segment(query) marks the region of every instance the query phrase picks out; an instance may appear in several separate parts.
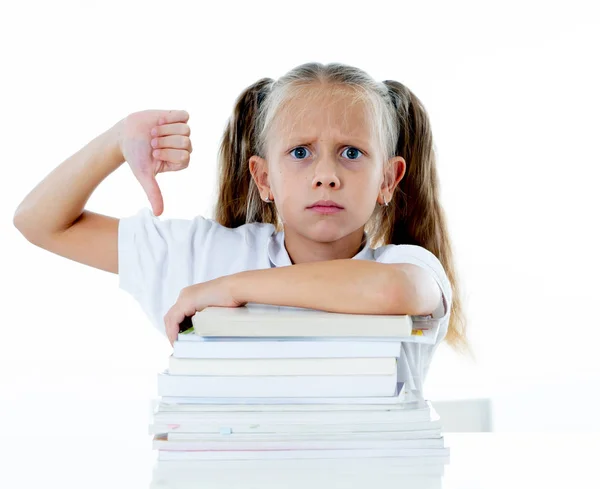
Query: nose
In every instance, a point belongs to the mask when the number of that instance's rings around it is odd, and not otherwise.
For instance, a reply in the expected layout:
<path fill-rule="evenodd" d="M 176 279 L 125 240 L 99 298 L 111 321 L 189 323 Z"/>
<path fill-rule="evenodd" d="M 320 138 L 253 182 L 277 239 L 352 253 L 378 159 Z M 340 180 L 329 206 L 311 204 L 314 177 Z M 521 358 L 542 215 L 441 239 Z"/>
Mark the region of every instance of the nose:
<path fill-rule="evenodd" d="M 340 188 L 340 181 L 337 172 L 336 164 L 327 158 L 324 158 L 316 163 L 314 176 L 312 184 L 313 188 L 321 187 L 325 185 L 331 188 Z"/>

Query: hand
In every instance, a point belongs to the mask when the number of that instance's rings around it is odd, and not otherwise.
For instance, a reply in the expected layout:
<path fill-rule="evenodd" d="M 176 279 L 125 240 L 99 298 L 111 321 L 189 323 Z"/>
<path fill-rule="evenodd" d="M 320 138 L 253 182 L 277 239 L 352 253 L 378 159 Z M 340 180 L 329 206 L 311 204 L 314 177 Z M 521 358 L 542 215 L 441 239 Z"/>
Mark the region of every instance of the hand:
<path fill-rule="evenodd" d="M 142 186 L 151 204 L 155 216 L 162 214 L 164 207 L 162 195 L 155 178 L 158 173 L 170 171 L 177 171 L 187 168 L 192 150 L 190 136 L 190 128 L 187 123 L 190 114 L 183 110 L 147 110 L 130 114 L 119 122 L 119 147 L 124 159 L 129 164 L 134 175 Z M 152 134 L 152 130 L 156 130 L 156 135 Z"/>
<path fill-rule="evenodd" d="M 233 296 L 231 290 L 232 276 L 225 276 L 212 280 L 196 284 L 182 289 L 176 302 L 170 309 L 164 317 L 165 325 L 167 336 L 172 346 L 179 332 L 179 326 L 184 320 L 186 316 L 191 317 L 197 312 L 209 306 L 230 307 L 239 307 L 245 305 L 245 302 L 238 301 Z"/>

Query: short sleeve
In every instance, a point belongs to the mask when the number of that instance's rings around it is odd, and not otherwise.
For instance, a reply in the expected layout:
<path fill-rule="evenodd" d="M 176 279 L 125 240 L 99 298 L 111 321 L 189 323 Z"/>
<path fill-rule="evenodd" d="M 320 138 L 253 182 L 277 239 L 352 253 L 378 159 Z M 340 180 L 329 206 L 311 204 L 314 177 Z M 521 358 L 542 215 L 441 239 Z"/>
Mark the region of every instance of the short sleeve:
<path fill-rule="evenodd" d="M 138 302 L 154 326 L 165 336 L 164 316 L 175 303 L 182 289 L 191 285 L 250 269 L 268 268 L 267 242 L 274 229 L 272 224 L 250 223 L 234 228 L 228 228 L 211 219 L 197 216 L 192 219 L 162 219 L 154 215 L 150 208 L 143 208 L 137 214 L 120 219 L 118 231 L 118 262 L 119 288 L 131 294 Z"/>
<path fill-rule="evenodd" d="M 409 263 L 419 266 L 428 271 L 435 280 L 441 291 L 441 300 L 435 311 L 429 317 L 432 319 L 438 319 L 442 321 L 448 319 L 450 313 L 452 300 L 452 288 L 444 269 L 438 258 L 431 252 L 423 247 L 415 245 L 386 245 L 375 250 L 375 260 L 382 263 Z"/>
<path fill-rule="evenodd" d="M 139 303 L 153 324 L 161 333 L 165 334 L 164 316 L 177 299 L 181 290 L 193 283 L 194 261 L 200 259 L 194 249 L 194 242 L 198 240 L 206 242 L 216 223 L 200 216 L 193 219 L 161 219 L 153 214 L 149 208 L 143 208 L 135 215 L 120 219 L 118 231 L 118 262 L 119 288 L 131 294 Z"/>

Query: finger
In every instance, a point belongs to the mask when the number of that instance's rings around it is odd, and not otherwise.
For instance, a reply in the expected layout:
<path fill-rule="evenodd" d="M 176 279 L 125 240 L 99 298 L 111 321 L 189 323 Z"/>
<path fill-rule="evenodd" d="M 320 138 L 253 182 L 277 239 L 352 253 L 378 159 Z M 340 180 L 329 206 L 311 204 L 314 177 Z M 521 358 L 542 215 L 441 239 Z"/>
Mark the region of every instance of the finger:
<path fill-rule="evenodd" d="M 173 123 L 171 124 L 160 124 L 152 128 L 151 133 L 152 136 L 160 136 L 171 135 L 176 134 L 189 136 L 191 134 L 191 130 L 190 126 L 185 123 Z"/>
<path fill-rule="evenodd" d="M 159 124 L 169 124 L 179 122 L 187 122 L 189 119 L 189 113 L 184 110 L 170 110 L 168 111 L 164 111 L 162 115 L 159 118 Z"/>
<path fill-rule="evenodd" d="M 154 176 L 145 174 L 140 176 L 139 180 L 142 187 L 148 198 L 153 210 L 154 215 L 158 216 L 162 214 L 164 207 L 163 197 L 157 182 Z"/>
<path fill-rule="evenodd" d="M 171 136 L 156 137 L 151 140 L 151 146 L 154 148 L 161 148 L 184 149 L 191 153 L 191 141 L 188 137 L 181 135 L 169 135 Z"/>
<path fill-rule="evenodd" d="M 187 165 L 190 159 L 190 155 L 189 151 L 185 150 L 166 148 L 161 149 L 157 149 L 153 150 L 152 155 L 155 159 L 176 164 L 183 165 Z"/>
<path fill-rule="evenodd" d="M 179 326 L 183 319 L 177 319 L 182 315 L 174 309 L 171 310 L 165 319 L 165 327 L 167 336 L 172 345 L 177 338 L 179 333 Z"/>
<path fill-rule="evenodd" d="M 174 347 L 174 342 L 176 341 L 178 332 L 173 328 L 172 324 L 170 324 L 167 328 L 167 336 L 172 347 L 173 345 Z"/>
<path fill-rule="evenodd" d="M 173 308 L 171 308 L 167 314 L 164 317 L 165 332 L 169 341 L 170 342 L 172 347 L 175 340 L 173 333 L 172 321 L 171 317 Z"/>

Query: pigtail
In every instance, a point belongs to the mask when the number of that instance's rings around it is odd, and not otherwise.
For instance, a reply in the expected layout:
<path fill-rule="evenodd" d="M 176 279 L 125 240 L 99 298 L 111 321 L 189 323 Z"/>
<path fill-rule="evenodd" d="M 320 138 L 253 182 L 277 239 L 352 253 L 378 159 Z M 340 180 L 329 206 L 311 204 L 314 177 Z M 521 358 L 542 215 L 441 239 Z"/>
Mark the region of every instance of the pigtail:
<path fill-rule="evenodd" d="M 236 100 L 233 113 L 227 123 L 222 137 L 218 154 L 219 170 L 218 196 L 215 211 L 215 220 L 224 226 L 232 228 L 251 222 L 260 222 L 277 224 L 277 220 L 274 206 L 261 200 L 259 192 L 253 180 L 249 167 L 249 160 L 252 155 L 265 156 L 258 153 L 257 122 L 259 109 L 273 82 L 271 78 L 262 78 L 244 90 Z"/>
<path fill-rule="evenodd" d="M 452 346 L 467 353 L 472 353 L 466 337 L 466 327 L 459 287 L 445 213 L 440 203 L 439 192 L 439 184 L 431 126 L 428 115 L 421 101 L 404 85 L 391 79 L 383 82 L 387 87 L 392 104 L 396 113 L 399 132 L 394 155 L 403 157 L 406 161 L 406 174 L 397 187 L 391 203 L 386 207 L 382 207 L 379 236 L 386 244 L 412 244 L 422 246 L 437 256 L 444 268 L 453 289 L 452 307 L 448 332 L 446 340 Z"/>

